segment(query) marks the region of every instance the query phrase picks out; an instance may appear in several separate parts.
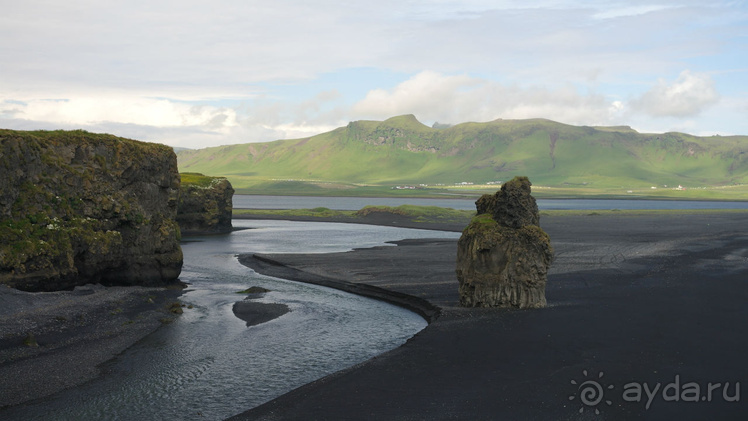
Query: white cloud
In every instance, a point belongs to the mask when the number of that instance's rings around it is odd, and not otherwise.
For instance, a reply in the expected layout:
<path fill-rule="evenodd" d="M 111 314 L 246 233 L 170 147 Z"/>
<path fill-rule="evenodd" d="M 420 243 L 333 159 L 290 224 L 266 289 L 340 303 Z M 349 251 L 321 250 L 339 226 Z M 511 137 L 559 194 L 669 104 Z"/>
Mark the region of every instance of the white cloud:
<path fill-rule="evenodd" d="M 346 123 L 341 122 L 336 125 L 312 125 L 304 123 L 300 124 L 283 124 L 275 126 L 264 126 L 264 128 L 273 133 L 275 133 L 275 139 L 289 139 L 309 137 L 322 133 L 328 132 Z"/>
<path fill-rule="evenodd" d="M 703 38 L 713 39 L 725 31 L 720 24 L 705 25 L 686 39 L 657 36 L 682 30 L 683 22 L 698 17 L 699 10 L 688 8 L 678 14 L 664 6 L 646 4 L 630 6 L 616 2 L 554 0 L 532 1 L 453 0 L 353 2 L 344 6 L 332 1 L 288 1 L 281 4 L 217 0 L 211 2 L 184 0 L 176 8 L 172 2 L 84 2 L 80 0 L 49 2 L 40 8 L 37 0 L 26 0 L 5 8 L 0 19 L 0 54 L 13 60 L 1 70 L 0 90 L 20 87 L 25 91 L 39 85 L 47 89 L 102 87 L 165 91 L 151 95 L 175 98 L 189 89 L 192 96 L 251 95 L 261 83 L 311 80 L 321 73 L 356 67 L 375 67 L 407 73 L 428 69 L 446 73 L 481 71 L 545 84 L 548 80 L 574 80 L 579 73 L 597 69 L 614 73 L 646 73 L 658 62 L 669 64 L 677 51 L 692 50 Z M 613 24 L 591 16 L 610 17 L 626 15 L 634 18 Z M 715 51 L 710 42 L 703 50 Z M 667 13 L 646 13 L 659 10 Z"/>
<path fill-rule="evenodd" d="M 399 114 L 414 113 L 425 113 L 441 118 L 455 113 L 459 107 L 460 100 L 475 94 L 475 88 L 484 85 L 486 82 L 466 76 L 445 76 L 434 72 L 424 71 L 401 83 L 392 90 L 376 89 L 370 91 L 365 98 L 353 107 L 354 114 L 382 118 Z"/>
<path fill-rule="evenodd" d="M 626 7 L 614 8 L 600 11 L 593 15 L 593 18 L 600 19 L 607 19 L 636 16 L 667 9 L 673 6 L 657 5 L 636 5 Z"/>
<path fill-rule="evenodd" d="M 81 128 L 194 147 L 305 136 L 360 118 L 384 118 L 412 112 L 425 121 L 455 122 L 544 117 L 573 124 L 632 124 L 638 118 L 650 127 L 679 127 L 677 119 L 687 117 L 701 128 L 717 126 L 714 111 L 732 98 L 745 96 L 745 79 L 720 73 L 741 65 L 745 52 L 746 7 L 738 2 L 698 2 L 694 0 L 537 0 L 391 0 L 341 3 L 328 0 L 263 3 L 232 0 L 163 2 L 136 0 L 128 2 L 50 1 L 31 0 L 8 3 L 0 15 L 0 54 L 6 59 L 0 69 L 0 126 L 14 128 Z M 640 80 L 651 81 L 684 68 L 694 69 L 672 82 L 661 81 L 643 96 Z M 720 129 L 746 133 L 745 118 L 720 119 Z M 715 85 L 726 95 L 715 107 L 708 107 L 719 99 Z"/>
<path fill-rule="evenodd" d="M 706 74 L 693 73 L 685 69 L 674 82 L 670 83 L 662 79 L 658 80 L 657 84 L 650 90 L 632 102 L 634 110 L 642 112 L 658 117 L 686 117 L 698 115 L 707 107 L 716 103 L 720 97 L 711 78 Z"/>
<path fill-rule="evenodd" d="M 171 100 L 121 96 L 117 97 L 107 96 L 105 97 L 78 97 L 66 99 L 34 99 L 21 103 L 3 102 L 2 110 L 6 117 L 51 123 L 57 123 L 69 126 L 88 126 L 108 122 L 158 127 L 202 126 L 208 129 L 218 130 L 238 125 L 235 110 L 177 102 Z"/>
<path fill-rule="evenodd" d="M 385 118 L 396 115 L 413 113 L 424 121 L 438 121 L 444 123 L 457 123 L 467 121 L 489 121 L 498 118 L 520 119 L 527 118 L 547 118 L 571 124 L 599 125 L 612 123 L 621 113 L 623 106 L 620 102 L 613 102 L 598 94 L 582 94 L 572 87 L 555 88 L 506 86 L 496 82 L 464 75 L 450 76 L 426 71 L 418 74 L 390 90 L 377 89 L 369 92 L 364 99 L 353 106 L 353 113 L 358 118 Z"/>
<path fill-rule="evenodd" d="M 0 94 L 0 126 L 22 130 L 53 129 L 82 129 L 94 132 L 105 132 L 140 140 L 157 142 L 177 146 L 197 148 L 227 144 L 270 141 L 280 139 L 307 137 L 335 129 L 347 123 L 345 111 L 336 105 L 342 96 L 335 90 L 323 90 L 309 98 L 298 102 L 261 97 L 239 100 L 217 101 L 225 106 L 210 105 L 167 98 L 152 98 L 110 90 L 102 96 L 79 96 L 61 99 L 47 99 L 33 96 L 22 100 L 13 99 Z"/>

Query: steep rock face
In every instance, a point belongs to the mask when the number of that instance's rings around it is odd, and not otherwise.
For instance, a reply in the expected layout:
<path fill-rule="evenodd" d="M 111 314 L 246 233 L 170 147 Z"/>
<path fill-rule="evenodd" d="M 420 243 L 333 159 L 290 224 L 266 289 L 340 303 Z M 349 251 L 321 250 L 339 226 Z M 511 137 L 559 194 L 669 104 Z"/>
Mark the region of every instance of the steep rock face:
<path fill-rule="evenodd" d="M 177 219 L 182 233 L 187 234 L 220 233 L 230 232 L 232 228 L 232 214 L 233 206 L 232 202 L 234 191 L 231 184 L 226 178 L 205 176 L 197 173 L 181 173 L 182 182 L 180 188 L 180 192 Z"/>
<path fill-rule="evenodd" d="M 101 283 L 107 285 L 159 285 L 175 280 L 181 272 L 182 252 L 179 243 L 179 227 L 175 221 L 180 183 L 175 154 L 170 147 L 81 131 L 48 131 L 28 132 L 0 130 L 0 282 L 16 288 L 31 291 L 50 291 L 70 288 L 88 283 Z"/>
<path fill-rule="evenodd" d="M 527 177 L 516 177 L 507 183 L 494 195 L 484 195 L 476 203 L 478 214 L 465 229 L 458 243 L 456 271 L 459 283 L 460 305 L 470 307 L 502 307 L 537 308 L 546 306 L 545 290 L 547 274 L 553 255 L 549 237 L 539 226 L 539 212 L 534 198 L 530 195 L 531 184 Z"/>

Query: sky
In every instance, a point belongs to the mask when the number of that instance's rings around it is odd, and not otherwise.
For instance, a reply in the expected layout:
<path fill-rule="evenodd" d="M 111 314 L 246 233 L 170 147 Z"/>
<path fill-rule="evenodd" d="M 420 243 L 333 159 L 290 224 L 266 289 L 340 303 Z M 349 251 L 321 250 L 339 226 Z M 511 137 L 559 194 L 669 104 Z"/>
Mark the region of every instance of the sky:
<path fill-rule="evenodd" d="M 196 148 L 311 136 L 360 120 L 379 120 L 410 113 L 425 125 L 491 121 L 497 119 L 545 118 L 568 124 L 595 126 L 627 125 L 642 132 L 680 131 L 697 135 L 748 135 L 748 1 L 481 0 L 465 1 L 379 0 L 375 1 L 279 0 L 118 0 L 0 0 L 0 128 L 23 130 L 80 129 L 180 147 Z"/>

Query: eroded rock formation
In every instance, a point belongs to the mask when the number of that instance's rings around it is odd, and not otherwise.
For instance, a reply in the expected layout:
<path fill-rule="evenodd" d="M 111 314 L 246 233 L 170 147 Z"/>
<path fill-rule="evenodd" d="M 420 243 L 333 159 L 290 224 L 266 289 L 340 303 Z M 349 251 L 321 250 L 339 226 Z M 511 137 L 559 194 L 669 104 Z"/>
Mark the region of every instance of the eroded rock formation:
<path fill-rule="evenodd" d="M 531 183 L 527 177 L 516 177 L 507 183 L 494 195 L 484 195 L 476 203 L 478 214 L 465 229 L 458 243 L 456 274 L 459 282 L 460 305 L 470 307 L 502 307 L 537 308 L 546 306 L 545 290 L 547 274 L 553 255 L 549 237 L 539 226 L 539 214 L 537 204 L 531 194 Z"/>
<path fill-rule="evenodd" d="M 182 265 L 182 253 L 179 243 L 179 227 L 175 221 L 180 183 L 175 153 L 167 146 L 80 131 L 45 131 L 29 132 L 0 130 L 0 283 L 27 291 L 53 291 L 91 283 L 110 285 L 160 285 L 173 281 L 179 276 Z"/>
<path fill-rule="evenodd" d="M 232 231 L 232 222 L 233 198 L 234 190 L 230 182 L 225 177 L 213 177 L 195 173 L 183 173 L 181 186 L 177 218 L 182 233 L 190 235 L 212 233 L 223 233 Z"/>

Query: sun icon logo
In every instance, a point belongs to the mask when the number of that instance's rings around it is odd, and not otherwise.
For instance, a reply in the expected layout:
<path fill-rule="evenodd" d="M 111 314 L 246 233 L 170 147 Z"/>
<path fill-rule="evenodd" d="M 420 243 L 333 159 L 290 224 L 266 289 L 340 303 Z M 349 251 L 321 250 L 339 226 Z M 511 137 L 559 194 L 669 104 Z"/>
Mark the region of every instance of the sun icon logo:
<path fill-rule="evenodd" d="M 598 406 L 604 401 L 608 406 L 612 405 L 612 401 L 608 400 L 604 400 L 605 389 L 614 389 L 613 385 L 604 386 L 597 380 L 592 379 L 588 380 L 583 380 L 581 384 L 575 380 L 571 380 L 571 384 L 578 385 L 577 392 L 573 395 L 569 396 L 570 401 L 576 399 L 578 395 L 582 405 L 578 413 L 583 413 L 586 407 L 591 409 L 594 408 L 595 414 L 599 415 L 600 411 Z M 604 372 L 599 372 L 597 378 L 602 379 Z M 587 378 L 588 374 L 587 370 L 583 370 L 584 377 Z"/>

